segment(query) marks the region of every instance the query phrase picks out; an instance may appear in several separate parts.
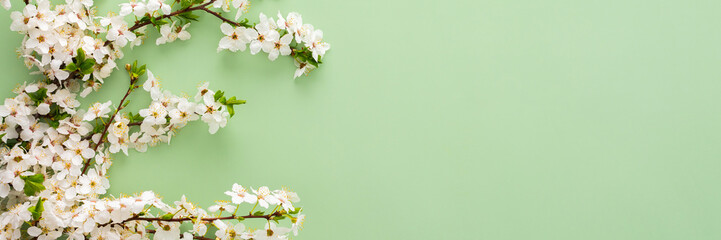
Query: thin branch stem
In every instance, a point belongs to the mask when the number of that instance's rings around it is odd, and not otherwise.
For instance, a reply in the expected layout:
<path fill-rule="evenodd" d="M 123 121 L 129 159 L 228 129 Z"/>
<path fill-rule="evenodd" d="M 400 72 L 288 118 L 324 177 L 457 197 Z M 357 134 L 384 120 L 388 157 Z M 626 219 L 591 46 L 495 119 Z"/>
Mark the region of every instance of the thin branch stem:
<path fill-rule="evenodd" d="M 136 88 L 133 83 L 138 80 L 136 79 L 134 80 L 133 80 L 124 96 L 119 103 L 117 108 L 116 109 L 116 110 L 105 125 L 99 140 L 98 141 L 98 142 L 93 149 L 95 153 L 101 144 L 102 145 L 105 137 L 111 124 L 114 122 L 115 117 L 119 112 L 119 111 L 123 109 L 123 104 L 132 91 Z M 89 167 L 92 160 L 92 158 L 89 158 L 85 163 L 82 172 L 82 174 L 86 174 Z"/>
<path fill-rule="evenodd" d="M 276 216 L 282 216 L 282 212 L 276 211 L 271 214 L 256 216 L 251 214 L 244 216 L 238 216 L 234 215 L 224 217 L 202 218 L 197 218 L 187 217 L 179 218 L 163 219 L 159 217 L 144 217 L 136 216 L 125 220 L 119 223 L 109 223 L 98 225 L 101 227 L 111 224 L 123 224 L 130 221 L 148 221 L 153 222 L 151 221 L 162 222 L 180 222 L 180 223 L 188 221 L 193 221 L 194 219 L 198 221 L 204 221 L 211 222 L 217 220 L 229 220 L 236 219 L 240 217 L 247 219 L 264 219 L 269 220 Z"/>
<path fill-rule="evenodd" d="M 211 14 L 215 16 L 223 21 L 228 23 L 237 27 L 241 26 L 241 24 L 227 18 L 223 17 L 220 13 L 213 11 L 210 10 L 206 8 L 202 8 L 202 10 Z"/>
<path fill-rule="evenodd" d="M 184 13 L 191 12 L 197 10 L 201 10 L 212 13 L 217 17 L 225 19 L 221 16 L 220 15 L 209 10 L 206 7 L 214 3 L 217 0 L 212 0 L 208 2 L 194 7 L 190 7 L 183 9 L 164 15 L 155 18 L 155 20 L 160 20 L 166 18 L 170 18 Z M 131 27 L 128 30 L 132 32 L 144 26 L 148 25 L 152 23 L 152 21 L 148 20 L 147 21 L 137 22 Z M 226 20 L 231 22 L 235 24 L 233 25 L 239 26 L 239 24 L 234 22 L 227 19 Z"/>

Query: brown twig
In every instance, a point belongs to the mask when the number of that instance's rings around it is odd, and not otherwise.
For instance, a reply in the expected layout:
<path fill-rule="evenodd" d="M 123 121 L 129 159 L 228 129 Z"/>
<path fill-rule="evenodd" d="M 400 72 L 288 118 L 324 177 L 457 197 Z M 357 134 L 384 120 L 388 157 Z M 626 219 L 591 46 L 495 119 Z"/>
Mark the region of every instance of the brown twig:
<path fill-rule="evenodd" d="M 114 113 L 109 119 L 104 128 L 98 141 L 98 142 L 93 149 L 95 152 L 104 141 L 104 137 L 105 137 L 110 126 L 114 121 L 115 117 L 119 112 L 119 111 L 123 109 L 123 104 L 132 91 L 136 88 L 133 83 L 138 80 L 136 78 L 131 84 L 126 93 L 119 103 L 119 104 Z M 82 175 L 86 173 L 89 167 L 92 160 L 92 158 L 89 158 L 85 163 L 82 171 Z"/>
<path fill-rule="evenodd" d="M 175 218 L 165 219 L 158 217 L 147 217 L 135 216 L 118 223 L 109 223 L 97 225 L 100 227 L 113 224 L 122 224 L 126 223 L 130 221 L 148 221 L 153 222 L 151 221 L 162 222 L 179 222 L 181 223 L 187 221 L 197 220 L 197 218 L 186 217 L 182 218 Z M 271 214 L 257 216 L 253 215 L 239 216 L 234 215 L 223 217 L 205 218 L 201 218 L 202 222 L 203 221 L 211 222 L 217 220 L 229 220 L 236 219 L 240 217 L 247 219 L 264 219 L 269 220 L 276 216 L 282 216 L 282 214 L 279 210 Z"/>
<path fill-rule="evenodd" d="M 190 7 L 173 12 L 169 14 L 163 15 L 159 17 L 155 18 L 155 20 L 160 20 L 165 18 L 169 18 L 175 16 L 185 13 L 197 10 L 202 10 L 216 1 L 217 0 L 212 0 L 208 2 L 194 7 Z M 150 20 L 146 20 L 148 21 L 137 22 L 131 27 L 128 30 L 132 32 L 133 31 L 152 23 Z"/>
<path fill-rule="evenodd" d="M 202 10 L 211 14 L 215 16 L 223 21 L 233 25 L 237 27 L 241 26 L 241 24 L 224 17 L 219 13 L 214 11 L 212 11 L 206 8 L 202 8 Z"/>

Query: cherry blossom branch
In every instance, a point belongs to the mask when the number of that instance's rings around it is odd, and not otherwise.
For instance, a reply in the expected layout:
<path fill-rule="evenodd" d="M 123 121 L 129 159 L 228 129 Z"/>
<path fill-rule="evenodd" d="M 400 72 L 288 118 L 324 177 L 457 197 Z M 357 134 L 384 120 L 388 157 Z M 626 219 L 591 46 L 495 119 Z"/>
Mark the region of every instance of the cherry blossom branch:
<path fill-rule="evenodd" d="M 206 7 L 214 3 L 217 0 L 212 0 L 208 2 L 195 7 L 190 7 L 173 12 L 169 14 L 163 15 L 156 18 L 154 19 L 156 20 L 160 20 L 166 18 L 170 18 L 174 16 L 193 11 L 207 9 Z M 148 20 L 140 22 L 137 22 L 131 27 L 128 30 L 132 32 L 144 26 L 148 25 L 152 23 L 152 21 Z"/>
<path fill-rule="evenodd" d="M 282 214 L 278 211 L 271 214 L 257 216 L 253 215 L 239 216 L 233 215 L 224 217 L 206 218 L 202 218 L 199 220 L 206 221 L 225 220 L 229 220 L 236 219 L 240 217 L 249 219 L 254 218 L 262 218 L 268 220 L 275 216 L 281 216 Z M 177 222 L 192 221 L 194 218 L 187 217 L 183 218 L 176 218 L 166 219 L 158 218 L 138 217 L 134 217 L 136 218 L 131 218 L 125 221 L 141 220 L 139 221 L 150 221 L 173 222 Z"/>
<path fill-rule="evenodd" d="M 98 147 L 104 142 L 104 138 L 107 134 L 107 132 L 110 126 L 114 121 L 115 117 L 118 113 L 119 111 L 123 109 L 123 104 L 127 98 L 134 89 L 138 87 L 133 84 L 137 81 L 137 78 L 134 79 L 131 79 L 131 83 L 130 86 L 124 96 L 119 103 L 117 108 L 113 115 L 109 118 L 108 122 L 105 125 L 97 144 L 95 146 L 93 150 L 95 152 L 97 152 Z M 89 167 L 92 160 L 90 157 L 85 163 L 82 172 L 82 174 L 86 174 Z"/>
<path fill-rule="evenodd" d="M 270 220 L 274 217 L 284 215 L 279 211 L 273 212 L 275 213 L 264 215 L 254 215 L 250 214 L 245 216 L 237 216 L 234 214 L 230 216 L 223 217 L 205 218 L 193 218 L 189 217 L 164 219 L 159 217 L 145 217 L 135 216 L 125 220 L 119 223 L 108 223 L 97 225 L 101 227 L 108 225 L 114 225 L 118 224 L 121 225 L 128 222 L 133 221 L 146 221 L 153 222 L 151 221 L 162 222 L 179 222 L 181 223 L 187 221 L 199 220 L 203 221 L 210 222 L 217 220 L 231 220 L 240 218 L 247 219 L 263 219 Z"/>

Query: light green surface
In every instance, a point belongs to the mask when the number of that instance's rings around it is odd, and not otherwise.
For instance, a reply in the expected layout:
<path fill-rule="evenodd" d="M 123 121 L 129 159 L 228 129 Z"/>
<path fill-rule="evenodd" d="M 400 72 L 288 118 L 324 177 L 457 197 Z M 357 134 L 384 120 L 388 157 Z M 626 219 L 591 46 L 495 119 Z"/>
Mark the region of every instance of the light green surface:
<path fill-rule="evenodd" d="M 169 90 L 191 92 L 201 80 L 248 100 L 226 128 L 211 136 L 201 123 L 185 129 L 169 145 L 153 149 L 148 153 L 117 157 L 111 172 L 112 194 L 154 190 L 172 201 L 184 194 L 207 207 L 235 182 L 245 185 L 288 186 L 299 193 L 309 219 L 299 239 L 655 239 L 721 239 L 721 89 L 721 2 L 717 1 L 433 1 L 330 1 L 254 1 L 249 15 L 256 19 L 257 12 L 299 11 L 307 21 L 322 29 L 332 46 L 323 68 L 308 77 L 292 81 L 293 65 L 287 58 L 271 63 L 263 56 L 215 52 L 220 35 L 218 20 L 203 15 L 203 23 L 191 27 L 192 40 L 158 47 L 151 44 L 127 52 L 126 60 L 142 59 Z M 2 45 L 0 49 L 0 70 L 6 75 L 2 96 L 9 96 L 8 85 L 28 79 L 13 50 L 20 38 L 8 30 L 9 17 L 0 17 Z M 119 101 L 126 81 L 119 70 L 95 99 Z M 110 10 L 118 0 L 101 5 Z M 134 94 L 133 99 L 148 99 L 143 94 Z M 146 100 L 134 100 L 137 107 Z"/>

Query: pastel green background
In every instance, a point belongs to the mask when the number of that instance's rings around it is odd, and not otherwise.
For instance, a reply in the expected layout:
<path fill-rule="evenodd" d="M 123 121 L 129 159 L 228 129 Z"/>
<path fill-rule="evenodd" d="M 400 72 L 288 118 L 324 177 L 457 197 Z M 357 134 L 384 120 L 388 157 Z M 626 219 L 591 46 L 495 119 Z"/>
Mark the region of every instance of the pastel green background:
<path fill-rule="evenodd" d="M 219 21 L 206 15 L 191 28 L 192 40 L 158 47 L 152 43 L 126 52 L 125 63 L 140 58 L 161 80 L 165 89 L 192 93 L 201 81 L 247 100 L 226 128 L 211 136 L 203 123 L 183 129 L 170 145 L 116 158 L 110 174 L 113 194 L 153 190 L 172 201 L 183 195 L 207 207 L 235 182 L 245 185 L 287 186 L 299 193 L 308 219 L 300 239 L 721 239 L 721 76 L 721 2 L 716 0 L 680 1 L 517 1 L 428 1 L 420 0 L 312 1 L 254 1 L 249 16 L 256 20 L 258 12 L 299 11 L 306 21 L 323 30 L 332 47 L 322 68 L 308 77 L 292 80 L 293 65 L 289 58 L 271 62 L 262 55 L 215 53 L 220 34 Z M 8 12 L 1 19 L 0 69 L 5 79 L 2 97 L 10 96 L 9 86 L 30 79 L 14 52 L 21 38 L 8 30 Z M 120 69 L 91 101 L 120 100 L 126 81 Z M 148 102 L 146 94 L 132 94 L 136 108 Z M 115 8 L 119 0 L 100 3 L 102 12 Z"/>

